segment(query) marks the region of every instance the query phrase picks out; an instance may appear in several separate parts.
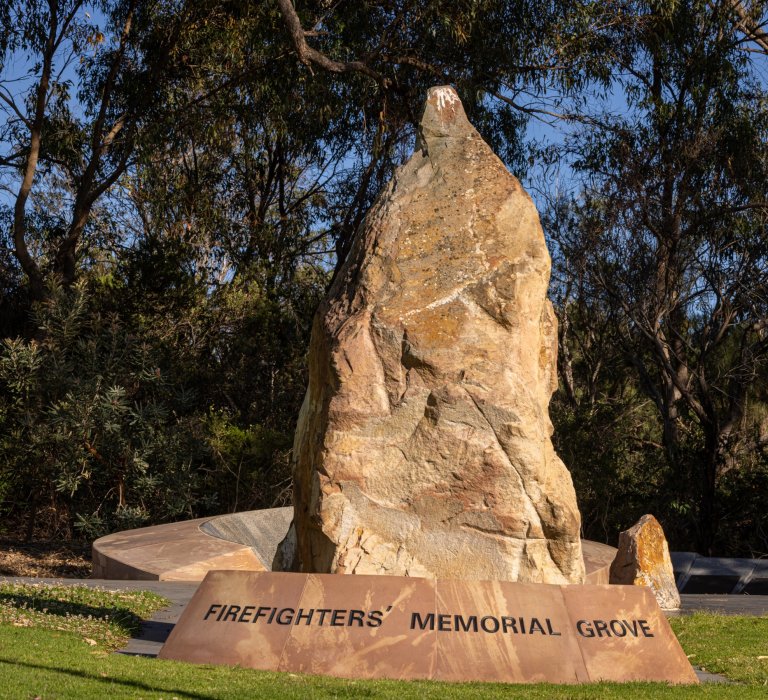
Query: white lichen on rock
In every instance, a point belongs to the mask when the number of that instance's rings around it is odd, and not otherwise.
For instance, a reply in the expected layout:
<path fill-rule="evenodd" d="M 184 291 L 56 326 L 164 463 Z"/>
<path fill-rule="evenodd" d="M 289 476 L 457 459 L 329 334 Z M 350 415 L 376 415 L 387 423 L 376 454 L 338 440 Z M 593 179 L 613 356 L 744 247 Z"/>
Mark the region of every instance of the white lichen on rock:
<path fill-rule="evenodd" d="M 442 112 L 446 106 L 451 106 L 461 101 L 454 89 L 448 86 L 444 86 L 442 87 L 437 87 L 433 89 L 431 96 L 435 101 L 435 106 L 438 112 Z"/>

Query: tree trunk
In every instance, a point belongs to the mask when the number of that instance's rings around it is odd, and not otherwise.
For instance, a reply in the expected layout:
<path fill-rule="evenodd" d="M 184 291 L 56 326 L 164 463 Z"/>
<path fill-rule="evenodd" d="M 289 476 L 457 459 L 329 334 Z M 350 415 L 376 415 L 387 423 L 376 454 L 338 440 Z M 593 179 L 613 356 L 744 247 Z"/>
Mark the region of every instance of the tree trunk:
<path fill-rule="evenodd" d="M 697 550 L 701 555 L 712 556 L 714 552 L 714 546 L 719 527 L 719 514 L 717 506 L 717 495 L 716 491 L 718 468 L 722 461 L 722 443 L 718 428 L 714 426 L 703 426 L 705 435 L 705 441 L 701 464 L 701 491 L 699 504 Z"/>

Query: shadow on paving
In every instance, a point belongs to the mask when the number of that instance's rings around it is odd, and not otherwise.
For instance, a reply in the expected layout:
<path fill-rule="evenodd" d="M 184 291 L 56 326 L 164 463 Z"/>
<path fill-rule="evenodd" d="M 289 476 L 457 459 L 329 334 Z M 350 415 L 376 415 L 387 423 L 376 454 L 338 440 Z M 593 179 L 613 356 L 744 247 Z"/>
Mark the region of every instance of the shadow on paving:
<path fill-rule="evenodd" d="M 115 677 L 104 677 L 80 671 L 70 669 L 18 661 L 13 661 L 0 657 L 0 664 L 5 664 L 15 667 L 24 667 L 32 669 L 66 675 L 85 680 L 93 681 L 113 686 L 118 685 L 143 691 L 174 695 L 180 697 L 192 698 L 196 700 L 216 700 L 215 696 L 206 695 L 184 690 L 170 690 L 166 688 L 158 687 L 132 680 L 127 680 Z"/>

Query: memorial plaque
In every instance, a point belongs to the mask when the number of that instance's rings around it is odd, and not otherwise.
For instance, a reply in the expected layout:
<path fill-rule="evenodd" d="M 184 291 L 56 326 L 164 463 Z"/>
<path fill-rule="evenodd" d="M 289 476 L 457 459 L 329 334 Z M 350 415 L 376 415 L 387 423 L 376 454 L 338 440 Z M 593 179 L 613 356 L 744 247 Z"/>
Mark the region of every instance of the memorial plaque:
<path fill-rule="evenodd" d="M 609 586 L 563 586 L 563 593 L 573 629 L 576 633 L 583 660 L 590 679 L 621 682 L 658 679 L 648 675 L 651 671 L 669 682 L 676 683 L 694 682 L 689 677 L 694 674 L 685 654 L 673 633 L 650 588 L 644 586 L 613 585 Z"/>
<path fill-rule="evenodd" d="M 574 683 L 604 680 L 643 680 L 696 684 L 697 678 L 649 589 L 631 586 L 559 585 L 424 579 L 405 577 L 214 571 L 207 575 L 159 654 L 160 658 L 206 663 L 236 664 L 256 669 L 321 674 L 352 678 L 430 679 L 456 681 L 537 682 Z"/>
<path fill-rule="evenodd" d="M 434 631 L 410 630 L 411 610 L 433 610 L 435 602 L 435 587 L 428 579 L 394 577 L 362 576 L 352 592 L 347 586 L 337 586 L 340 577 L 331 575 L 308 575 L 300 605 L 304 619 L 298 618 L 284 649 L 278 670 L 359 678 L 390 678 L 429 679 L 433 676 Z"/>
<path fill-rule="evenodd" d="M 438 618 L 447 629 L 437 634 L 437 666 L 435 678 L 450 681 L 467 681 L 468 668 L 472 670 L 472 680 L 504 682 L 513 677 L 516 682 L 538 682 L 571 683 L 588 681 L 575 637 L 568 633 L 569 619 L 560 586 L 556 585 L 475 581 L 437 580 L 436 585 Z"/>
<path fill-rule="evenodd" d="M 297 610 L 306 582 L 306 577 L 283 573 L 269 573 L 266 577 L 247 572 L 217 570 L 209 572 L 192 598 L 159 655 L 197 663 L 217 663 L 276 670 L 292 628 L 285 610 Z"/>

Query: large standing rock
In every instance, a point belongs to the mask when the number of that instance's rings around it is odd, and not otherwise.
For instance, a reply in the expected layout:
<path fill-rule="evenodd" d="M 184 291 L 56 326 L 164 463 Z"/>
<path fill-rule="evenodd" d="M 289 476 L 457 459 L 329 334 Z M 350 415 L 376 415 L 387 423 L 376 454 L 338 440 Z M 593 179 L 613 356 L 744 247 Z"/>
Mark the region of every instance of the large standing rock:
<path fill-rule="evenodd" d="M 552 448 L 548 403 L 556 384 L 556 320 L 546 294 L 551 263 L 533 202 L 467 120 L 458 96 L 449 86 L 430 89 L 421 122 L 416 152 L 380 195 L 357 234 L 351 253 L 315 318 L 309 357 L 309 388 L 300 414 L 294 448 L 295 520 L 276 557 L 275 568 L 321 572 L 406 575 L 562 583 L 583 581 L 584 572 L 579 535 L 580 519 L 570 475 Z"/>
<path fill-rule="evenodd" d="M 674 610 L 680 608 L 681 602 L 675 581 L 673 567 L 666 538 L 660 524 L 653 515 L 645 514 L 634 526 L 620 533 L 616 557 L 611 565 L 609 583 L 614 584 L 650 586 L 661 608 L 665 610 Z"/>

